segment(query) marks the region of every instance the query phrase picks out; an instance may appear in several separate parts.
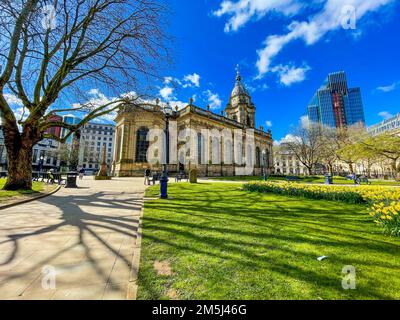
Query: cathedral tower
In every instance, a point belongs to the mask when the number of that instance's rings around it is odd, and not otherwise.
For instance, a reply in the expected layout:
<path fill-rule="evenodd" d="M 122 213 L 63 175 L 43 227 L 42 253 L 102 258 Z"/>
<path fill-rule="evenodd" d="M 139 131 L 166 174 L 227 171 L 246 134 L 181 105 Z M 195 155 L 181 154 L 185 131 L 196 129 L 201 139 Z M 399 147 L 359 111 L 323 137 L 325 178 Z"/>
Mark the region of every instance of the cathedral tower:
<path fill-rule="evenodd" d="M 225 111 L 227 117 L 238 122 L 243 124 L 247 127 L 254 128 L 255 126 L 255 105 L 252 103 L 250 94 L 249 93 L 242 82 L 242 79 L 239 70 L 239 66 L 237 66 L 237 72 L 235 85 L 230 97 L 229 102 L 226 107 Z"/>

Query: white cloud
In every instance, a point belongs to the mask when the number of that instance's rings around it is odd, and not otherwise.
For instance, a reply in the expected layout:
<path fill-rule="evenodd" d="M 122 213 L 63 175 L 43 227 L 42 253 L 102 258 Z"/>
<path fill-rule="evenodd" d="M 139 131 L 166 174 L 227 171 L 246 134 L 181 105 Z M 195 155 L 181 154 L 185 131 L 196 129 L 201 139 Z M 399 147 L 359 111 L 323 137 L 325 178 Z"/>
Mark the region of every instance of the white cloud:
<path fill-rule="evenodd" d="M 23 106 L 23 104 L 21 100 L 16 96 L 13 94 L 9 94 L 5 93 L 4 96 L 5 99 L 7 103 L 11 106 Z"/>
<path fill-rule="evenodd" d="M 301 138 L 292 134 L 287 134 L 285 137 L 280 140 L 278 140 L 274 141 L 274 145 L 281 145 L 282 143 L 295 142 L 301 140 Z"/>
<path fill-rule="evenodd" d="M 269 86 L 265 83 L 256 85 L 252 84 L 247 84 L 246 82 L 246 88 L 252 93 L 259 91 L 261 92 L 265 91 L 269 89 Z"/>
<path fill-rule="evenodd" d="M 213 13 L 216 17 L 228 16 L 230 17 L 228 21 L 225 25 L 225 32 L 237 31 L 238 29 L 242 27 L 253 18 L 259 19 L 271 12 L 282 14 L 286 16 L 291 16 L 298 13 L 304 5 L 299 0 L 239 0 L 235 2 L 234 1 L 224 0 L 221 4 L 219 9 Z"/>
<path fill-rule="evenodd" d="M 218 94 L 216 93 L 214 93 L 210 90 L 206 90 L 204 93 L 206 96 L 211 109 L 217 109 L 221 107 L 222 103 L 222 102 Z"/>
<path fill-rule="evenodd" d="M 170 101 L 170 105 L 175 111 L 175 109 L 177 106 L 179 111 L 180 110 L 186 107 L 187 105 L 188 107 L 188 103 L 187 102 L 177 101 Z"/>
<path fill-rule="evenodd" d="M 266 126 L 270 128 L 272 127 L 272 121 L 267 120 L 266 122 Z"/>
<path fill-rule="evenodd" d="M 390 113 L 386 111 L 383 111 L 378 114 L 381 117 L 385 120 L 389 119 L 393 117 L 393 114 Z"/>
<path fill-rule="evenodd" d="M 377 91 L 380 91 L 386 93 L 393 91 L 399 88 L 400 88 L 400 81 L 387 86 L 381 86 L 376 88 Z"/>
<path fill-rule="evenodd" d="M 182 86 L 185 88 L 194 86 L 196 87 L 200 87 L 200 81 L 201 77 L 197 73 L 193 73 L 193 74 L 186 75 L 183 80 L 183 81 L 187 82 Z"/>
<path fill-rule="evenodd" d="M 306 65 L 302 67 L 298 67 L 286 65 L 280 65 L 271 69 L 272 72 L 274 72 L 278 73 L 280 79 L 280 83 L 286 86 L 291 86 L 292 84 L 304 81 L 306 78 L 306 73 L 311 69 L 310 67 Z"/>
<path fill-rule="evenodd" d="M 300 119 L 300 124 L 302 128 L 308 128 L 310 125 L 312 123 L 307 115 L 303 116 Z"/>
<path fill-rule="evenodd" d="M 83 103 L 73 103 L 71 108 L 78 108 L 82 106 L 87 106 L 87 110 L 84 109 L 77 112 L 81 113 L 87 113 L 87 112 L 106 105 L 109 104 L 108 106 L 103 109 L 104 111 L 115 108 L 117 105 L 117 101 L 121 97 L 108 97 L 98 89 L 90 89 L 87 93 L 92 97 L 82 104 Z M 95 119 L 92 120 L 95 122 L 113 122 L 117 114 L 117 109 L 111 112 Z M 138 96 L 135 92 L 131 92 L 120 95 L 122 98 L 131 97 L 133 98 Z"/>
<path fill-rule="evenodd" d="M 169 86 L 166 86 L 161 89 L 160 89 L 159 93 L 161 97 L 165 100 L 169 100 L 174 99 L 174 88 L 173 88 Z"/>
<path fill-rule="evenodd" d="M 346 19 L 347 15 L 344 15 L 343 9 L 347 6 L 351 6 L 355 8 L 358 21 L 370 12 L 376 11 L 386 5 L 393 2 L 395 0 L 326 0 L 322 9 L 307 21 L 293 21 L 288 27 L 288 33 L 280 35 L 271 35 L 266 38 L 263 48 L 257 51 L 258 59 L 256 66 L 258 70 L 258 78 L 262 77 L 270 70 L 272 61 L 283 49 L 287 45 L 293 41 L 301 39 L 308 45 L 313 45 L 329 32 L 341 28 Z"/>

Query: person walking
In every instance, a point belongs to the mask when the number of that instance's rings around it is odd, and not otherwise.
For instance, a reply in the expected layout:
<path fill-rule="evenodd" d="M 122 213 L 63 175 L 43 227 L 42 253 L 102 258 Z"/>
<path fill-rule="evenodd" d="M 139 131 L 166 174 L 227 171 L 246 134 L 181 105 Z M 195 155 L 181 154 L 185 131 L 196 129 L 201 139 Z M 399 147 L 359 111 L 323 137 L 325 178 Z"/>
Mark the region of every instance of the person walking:
<path fill-rule="evenodd" d="M 145 171 L 145 177 L 144 184 L 146 185 L 150 185 L 150 177 L 151 173 L 150 169 L 147 168 Z"/>
<path fill-rule="evenodd" d="M 84 176 L 85 172 L 85 169 L 83 168 L 82 167 L 79 171 L 79 179 L 82 180 Z"/>

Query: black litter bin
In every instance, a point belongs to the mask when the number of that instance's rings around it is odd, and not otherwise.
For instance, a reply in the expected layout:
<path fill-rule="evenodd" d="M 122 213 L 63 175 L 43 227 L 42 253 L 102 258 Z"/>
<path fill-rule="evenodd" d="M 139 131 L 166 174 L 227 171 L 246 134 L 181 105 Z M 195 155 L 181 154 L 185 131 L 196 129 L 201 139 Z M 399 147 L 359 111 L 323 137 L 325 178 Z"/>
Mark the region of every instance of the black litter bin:
<path fill-rule="evenodd" d="M 65 188 L 78 188 L 77 184 L 77 180 L 78 172 L 68 172 L 67 174 L 67 178 Z"/>

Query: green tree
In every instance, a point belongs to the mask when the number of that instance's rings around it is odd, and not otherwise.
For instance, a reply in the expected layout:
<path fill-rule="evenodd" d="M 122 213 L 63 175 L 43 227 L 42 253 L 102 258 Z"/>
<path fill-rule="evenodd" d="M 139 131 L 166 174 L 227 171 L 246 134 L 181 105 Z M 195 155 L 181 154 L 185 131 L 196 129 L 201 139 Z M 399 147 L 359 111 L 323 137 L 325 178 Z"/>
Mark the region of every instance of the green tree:
<path fill-rule="evenodd" d="M 364 154 L 368 154 L 377 158 L 382 157 L 390 162 L 394 178 L 399 179 L 400 177 L 400 138 L 397 134 L 391 133 L 386 133 L 376 136 L 369 137 L 364 140 L 360 142 L 359 147 L 360 152 Z"/>

